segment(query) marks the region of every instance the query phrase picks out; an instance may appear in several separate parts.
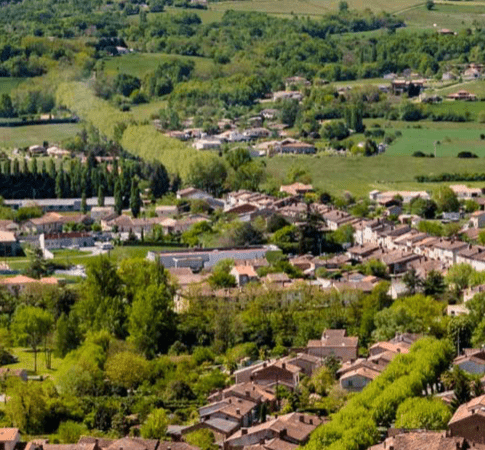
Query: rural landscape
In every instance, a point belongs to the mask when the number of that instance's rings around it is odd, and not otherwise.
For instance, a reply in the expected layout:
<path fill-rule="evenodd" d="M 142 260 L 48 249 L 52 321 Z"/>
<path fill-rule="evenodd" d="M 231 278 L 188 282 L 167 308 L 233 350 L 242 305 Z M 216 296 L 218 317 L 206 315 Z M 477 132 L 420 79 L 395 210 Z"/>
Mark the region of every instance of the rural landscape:
<path fill-rule="evenodd" d="M 0 450 L 481 450 L 485 445 L 485 0 L 223 0 L 4 0 L 0 5 Z"/>

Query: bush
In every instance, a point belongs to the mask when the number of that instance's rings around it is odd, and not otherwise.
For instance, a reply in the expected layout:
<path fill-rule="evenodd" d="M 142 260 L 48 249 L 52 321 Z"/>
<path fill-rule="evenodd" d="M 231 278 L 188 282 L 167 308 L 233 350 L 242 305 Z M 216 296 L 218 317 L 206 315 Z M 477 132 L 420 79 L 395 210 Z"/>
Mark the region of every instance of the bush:
<path fill-rule="evenodd" d="M 471 158 L 477 158 L 479 157 L 475 154 L 471 152 L 467 151 L 463 151 L 459 153 L 458 153 L 457 157 L 460 158 L 464 159 Z"/>

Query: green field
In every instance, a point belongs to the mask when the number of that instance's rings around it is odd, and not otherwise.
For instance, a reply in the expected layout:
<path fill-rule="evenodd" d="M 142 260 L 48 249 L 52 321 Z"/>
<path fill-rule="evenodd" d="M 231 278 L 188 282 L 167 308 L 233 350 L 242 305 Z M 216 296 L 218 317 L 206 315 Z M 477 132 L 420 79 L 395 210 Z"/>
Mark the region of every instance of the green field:
<path fill-rule="evenodd" d="M 485 3 L 481 2 L 457 2 L 438 3 L 430 12 L 423 6 L 423 2 L 419 7 L 405 9 L 404 5 L 402 10 L 397 13 L 399 18 L 403 19 L 407 26 L 399 31 L 403 32 L 421 30 L 438 30 L 444 28 L 452 29 L 454 31 L 459 31 L 466 28 L 473 28 L 476 21 L 483 26 L 485 23 L 484 17 L 485 11 Z M 397 4 L 401 5 L 401 1 Z"/>
<path fill-rule="evenodd" d="M 4 93 L 5 93 L 9 94 L 12 90 L 18 87 L 22 82 L 26 80 L 26 78 L 18 78 L 0 77 L 0 95 Z"/>
<path fill-rule="evenodd" d="M 408 156 L 395 156 L 391 158 L 386 155 L 382 155 L 374 157 L 332 156 L 318 155 L 314 156 L 276 156 L 266 161 L 269 173 L 279 182 L 283 182 L 287 172 L 294 164 L 309 169 L 315 187 L 329 192 L 335 195 L 341 195 L 347 190 L 357 196 L 362 196 L 375 189 L 382 190 L 433 190 L 440 184 L 436 183 L 418 183 L 413 179 L 417 175 L 424 175 L 439 174 L 445 172 L 485 172 L 485 159 L 465 160 L 451 157 L 433 158 L 415 158 Z M 479 183 L 465 183 L 471 186 L 485 187 L 485 182 Z"/>
<path fill-rule="evenodd" d="M 105 72 L 109 75 L 114 76 L 120 73 L 125 73 L 142 79 L 147 73 L 156 69 L 161 62 L 174 59 L 189 60 L 195 62 L 195 75 L 204 78 L 208 77 L 214 66 L 212 60 L 207 58 L 172 55 L 160 53 L 133 53 L 125 55 L 110 58 L 105 61 Z"/>
<path fill-rule="evenodd" d="M 271 14 L 284 15 L 296 14 L 297 15 L 322 15 L 331 12 L 338 12 L 339 0 L 298 0 L 294 1 L 290 0 L 250 0 L 248 1 L 226 1 L 215 3 L 211 3 L 210 8 L 215 11 L 237 10 L 244 11 L 253 11 L 266 12 Z M 362 10 L 368 8 L 374 11 L 380 11 L 397 12 L 410 7 L 424 3 L 414 0 L 403 0 L 393 3 L 386 2 L 385 0 L 347 0 L 350 9 L 357 9 Z"/>
<path fill-rule="evenodd" d="M 476 95 L 480 98 L 485 98 L 485 80 L 475 80 L 473 81 L 466 81 L 461 83 L 457 83 L 447 87 L 440 88 L 436 88 L 429 91 L 429 93 L 434 93 L 438 95 L 443 97 L 450 94 L 457 92 L 459 90 L 465 90 Z M 428 91 L 424 92 L 428 93 Z"/>
<path fill-rule="evenodd" d="M 34 375 L 34 355 L 31 349 L 17 347 L 12 349 L 11 353 L 19 359 L 18 363 L 6 366 L 11 369 L 24 369 L 28 371 L 30 375 Z M 37 375 L 48 376 L 55 379 L 56 373 L 62 361 L 63 360 L 52 355 L 51 360 L 51 369 L 46 368 L 45 352 L 39 351 L 37 354 Z"/>
<path fill-rule="evenodd" d="M 58 143 L 66 139 L 74 136 L 82 127 L 78 124 L 53 124 L 51 125 L 39 125 L 16 127 L 4 127 L 0 128 L 0 148 L 10 149 L 17 147 L 25 147 L 36 144 L 42 144 L 43 141 L 47 141 L 50 143 Z"/>

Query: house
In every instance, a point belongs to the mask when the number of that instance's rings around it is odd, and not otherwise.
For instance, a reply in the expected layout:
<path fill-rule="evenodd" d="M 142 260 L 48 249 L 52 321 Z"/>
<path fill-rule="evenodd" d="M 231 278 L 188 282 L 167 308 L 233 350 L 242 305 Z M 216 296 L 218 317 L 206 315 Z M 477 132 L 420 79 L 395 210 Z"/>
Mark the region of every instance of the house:
<path fill-rule="evenodd" d="M 480 78 L 481 77 L 481 73 L 478 69 L 473 67 L 470 67 L 464 71 L 462 75 L 462 78 L 465 80 L 475 80 Z"/>
<path fill-rule="evenodd" d="M 46 152 L 48 156 L 58 159 L 61 159 L 65 157 L 69 157 L 71 156 L 71 152 L 67 150 L 61 149 L 55 146 L 52 146 L 48 148 Z"/>
<path fill-rule="evenodd" d="M 236 280 L 237 285 L 241 287 L 248 283 L 259 280 L 259 278 L 256 272 L 252 266 L 248 265 L 235 265 L 229 273 L 234 276 Z"/>
<path fill-rule="evenodd" d="M 49 233 L 57 233 L 61 232 L 64 224 L 63 216 L 55 212 L 51 212 L 43 215 L 42 217 L 30 219 L 24 224 L 22 228 L 26 231 L 32 234 Z"/>
<path fill-rule="evenodd" d="M 101 220 L 102 219 L 114 213 L 114 208 L 109 206 L 96 206 L 91 209 L 90 214 L 92 220 L 96 222 L 100 222 Z"/>
<path fill-rule="evenodd" d="M 481 228 L 485 226 L 485 211 L 481 211 L 479 210 L 472 213 L 472 214 L 470 218 L 470 222 L 474 228 Z"/>
<path fill-rule="evenodd" d="M 463 349 L 464 353 L 460 355 L 454 359 L 453 364 L 459 367 L 463 370 L 469 373 L 476 374 L 485 374 L 485 349 Z"/>
<path fill-rule="evenodd" d="M 266 386 L 261 385 L 256 382 L 250 381 L 233 385 L 223 390 L 216 392 L 208 397 L 208 401 L 213 402 L 219 401 L 226 398 L 232 397 L 236 397 L 253 401 L 254 402 L 259 405 L 263 403 L 269 405 L 271 410 L 276 406 L 276 396 L 274 390 Z"/>
<path fill-rule="evenodd" d="M 296 366 L 300 368 L 302 373 L 310 378 L 315 371 L 323 365 L 322 358 L 320 358 L 309 354 L 303 353 L 298 353 L 297 355 L 292 357 L 290 356 L 284 359 L 291 365 Z"/>
<path fill-rule="evenodd" d="M 266 285 L 277 286 L 283 287 L 286 285 L 291 284 L 291 280 L 287 274 L 285 273 L 268 273 L 263 279 Z"/>
<path fill-rule="evenodd" d="M 317 416 L 301 413 L 294 412 L 289 414 L 283 415 L 246 429 L 241 429 L 225 441 L 225 447 L 229 449 L 241 450 L 244 447 L 252 445 L 266 443 L 270 444 L 272 440 L 278 439 L 281 442 L 278 447 L 272 446 L 273 449 L 279 448 L 292 450 L 298 446 L 306 443 L 310 435 L 318 426 L 322 424 L 322 420 Z"/>
<path fill-rule="evenodd" d="M 468 309 L 465 305 L 461 304 L 457 304 L 453 305 L 448 305 L 446 309 L 446 315 L 453 317 L 459 316 L 462 315 L 468 315 L 470 311 Z"/>
<path fill-rule="evenodd" d="M 218 419 L 235 422 L 241 427 L 250 427 L 257 416 L 257 403 L 250 400 L 237 397 L 228 397 L 216 402 L 204 406 L 199 409 L 199 414 L 201 421 L 204 421 L 212 419 Z"/>
<path fill-rule="evenodd" d="M 0 231 L 0 256 L 16 256 L 20 252 L 21 248 L 19 243 L 14 233 L 7 231 Z"/>
<path fill-rule="evenodd" d="M 222 143 L 220 139 L 212 138 L 214 139 L 203 138 L 205 139 L 200 139 L 195 141 L 191 146 L 200 151 L 201 150 L 219 150 L 221 147 Z"/>
<path fill-rule="evenodd" d="M 92 450 L 88 447 L 94 445 L 94 450 L 118 450 L 122 449 L 127 450 L 160 450 L 165 447 L 167 443 L 153 439 L 144 439 L 136 437 L 126 437 L 119 439 L 109 439 L 86 436 L 82 436 L 76 445 L 87 446 L 86 450 Z M 189 450 L 181 446 L 180 450 Z M 44 448 L 44 450 L 51 450 L 50 448 Z M 54 445 L 52 450 L 57 450 Z M 173 450 L 178 449 L 176 446 Z M 176 443 L 173 443 L 175 447 Z M 78 450 L 77 448 L 72 450 Z"/>
<path fill-rule="evenodd" d="M 448 424 L 449 434 L 453 437 L 461 437 L 479 444 L 485 444 L 485 395 L 481 395 L 464 404 L 460 405 L 452 417 Z"/>
<path fill-rule="evenodd" d="M 81 211 L 82 198 L 60 199 L 55 199 L 25 199 L 21 200 L 17 199 L 4 200 L 4 205 L 10 207 L 15 210 L 17 210 L 22 207 L 38 206 L 40 208 L 45 212 L 57 211 L 58 212 L 66 212 Z M 98 201 L 97 197 L 93 197 L 86 200 L 86 205 L 88 210 L 97 205 Z M 105 206 L 114 206 L 114 197 L 105 197 Z"/>
<path fill-rule="evenodd" d="M 366 367 L 361 367 L 347 372 L 341 376 L 339 382 L 341 387 L 344 389 L 355 392 L 359 392 L 360 391 L 377 377 L 380 375 L 380 371 L 376 370 Z"/>
<path fill-rule="evenodd" d="M 26 286 L 39 284 L 44 285 L 54 285 L 54 286 L 58 284 L 58 279 L 51 277 L 41 278 L 40 280 L 31 278 L 23 275 L 19 275 L 12 277 L 0 278 L 0 286 L 4 286 L 12 295 L 18 295 Z"/>
<path fill-rule="evenodd" d="M 478 294 L 485 293 L 485 286 L 484 284 L 473 287 L 471 287 L 467 289 L 463 292 L 463 299 L 464 303 L 472 299 Z"/>
<path fill-rule="evenodd" d="M 39 238 L 40 248 L 44 250 L 47 249 L 57 249 L 73 247 L 74 246 L 82 248 L 85 247 L 93 247 L 95 244 L 94 238 L 91 233 L 83 232 L 71 232 L 67 233 L 60 233 L 48 234 L 42 233 Z"/>
<path fill-rule="evenodd" d="M 300 102 L 303 98 L 303 94 L 301 92 L 297 91 L 278 91 L 273 93 L 273 101 L 276 102 L 280 100 L 296 100 Z"/>
<path fill-rule="evenodd" d="M 440 237 L 439 241 L 434 244 L 434 250 L 431 254 L 434 258 L 446 263 L 450 265 L 457 263 L 457 256 L 461 250 L 468 246 L 468 244 L 461 241 L 449 240 L 441 239 Z"/>
<path fill-rule="evenodd" d="M 269 129 L 258 127 L 260 128 L 252 128 L 244 131 L 243 134 L 246 138 L 253 140 L 256 140 L 262 138 L 266 138 L 271 136 L 271 131 L 267 130 Z"/>
<path fill-rule="evenodd" d="M 316 154 L 316 149 L 314 145 L 302 142 L 294 142 L 292 143 L 286 143 L 276 146 L 276 151 L 283 154 Z"/>
<path fill-rule="evenodd" d="M 300 373 L 302 372 L 301 368 L 283 360 L 279 360 L 272 362 L 264 362 L 253 370 L 250 375 L 250 380 L 267 387 L 274 388 L 280 385 L 282 385 L 292 390 L 296 388 L 300 381 Z"/>
<path fill-rule="evenodd" d="M 477 101 L 477 96 L 465 90 L 459 90 L 458 92 L 447 95 L 447 98 L 451 100 L 473 101 Z"/>
<path fill-rule="evenodd" d="M 311 355 L 323 358 L 327 356 L 333 355 L 345 362 L 349 360 L 357 358 L 358 346 L 358 337 L 348 337 L 345 329 L 337 329 L 333 330 L 329 329 L 323 332 L 320 340 L 310 340 L 307 345 L 305 352 Z"/>
<path fill-rule="evenodd" d="M 33 145 L 29 147 L 28 151 L 31 156 L 33 156 L 44 155 L 46 152 L 46 148 L 40 145 Z"/>
<path fill-rule="evenodd" d="M 292 196 L 304 196 L 305 194 L 313 192 L 314 190 L 312 185 L 308 185 L 298 182 L 296 182 L 290 185 L 282 185 L 280 188 L 280 192 L 286 193 Z"/>
<path fill-rule="evenodd" d="M 442 431 L 412 430 L 395 430 L 398 432 L 388 437 L 382 442 L 369 448 L 368 450 L 416 450 L 420 449 L 433 450 L 465 450 L 472 446 L 462 438 L 458 437 L 450 437 L 446 432 Z"/>
<path fill-rule="evenodd" d="M 441 35 L 455 35 L 456 33 L 452 30 L 444 28 L 442 29 L 437 30 L 437 33 Z"/>
<path fill-rule="evenodd" d="M 236 263 L 257 258 L 261 258 L 265 257 L 267 252 L 277 250 L 278 248 L 269 244 L 268 246 L 262 246 L 234 248 L 210 248 L 201 250 L 195 249 L 180 250 L 175 252 L 171 251 L 163 251 L 161 252 L 149 251 L 146 258 L 151 261 L 158 261 L 167 268 L 178 267 L 190 267 L 195 270 L 213 267 L 219 261 L 223 259 L 233 259 Z"/>
<path fill-rule="evenodd" d="M 479 197 L 482 195 L 482 190 L 479 188 L 470 188 L 465 185 L 452 185 L 448 186 L 450 187 L 459 199 L 469 199 Z"/>
<path fill-rule="evenodd" d="M 268 120 L 272 120 L 276 118 L 278 116 L 279 112 L 277 109 L 263 109 L 260 113 L 261 117 Z"/>
<path fill-rule="evenodd" d="M 444 72 L 442 76 L 442 81 L 449 81 L 456 80 L 457 78 L 457 76 L 451 72 Z"/>
<path fill-rule="evenodd" d="M 16 446 L 20 441 L 20 434 L 19 429 L 15 428 L 0 428 L 0 444 L 4 450 L 14 450 Z"/>

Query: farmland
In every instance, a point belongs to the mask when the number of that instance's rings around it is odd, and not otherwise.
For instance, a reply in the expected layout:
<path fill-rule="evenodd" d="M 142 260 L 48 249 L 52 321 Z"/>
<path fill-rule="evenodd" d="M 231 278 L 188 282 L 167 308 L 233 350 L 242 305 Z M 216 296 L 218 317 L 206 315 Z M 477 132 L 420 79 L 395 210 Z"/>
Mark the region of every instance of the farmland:
<path fill-rule="evenodd" d="M 36 144 L 40 144 L 44 141 L 51 143 L 58 143 L 66 139 L 74 136 L 82 127 L 78 124 L 52 124 L 48 125 L 38 125 L 6 128 L 4 127 L 0 128 L 0 148 L 10 149 L 16 147 L 25 147 Z"/>
<path fill-rule="evenodd" d="M 308 169 L 312 177 L 315 187 L 340 196 L 344 191 L 348 191 L 357 196 L 364 196 L 373 189 L 384 190 L 404 190 L 408 189 L 425 190 L 434 190 L 440 183 L 418 183 L 413 179 L 417 175 L 425 175 L 439 174 L 445 172 L 485 172 L 485 160 L 464 160 L 451 157 L 431 158 L 416 158 L 409 156 L 398 156 L 390 157 L 383 155 L 369 158 L 348 156 L 316 156 L 312 157 L 292 156 L 275 157 L 266 161 L 269 173 L 277 180 L 283 181 L 288 170 L 295 165 Z M 483 187 L 484 183 L 466 183 L 469 185 Z"/>

